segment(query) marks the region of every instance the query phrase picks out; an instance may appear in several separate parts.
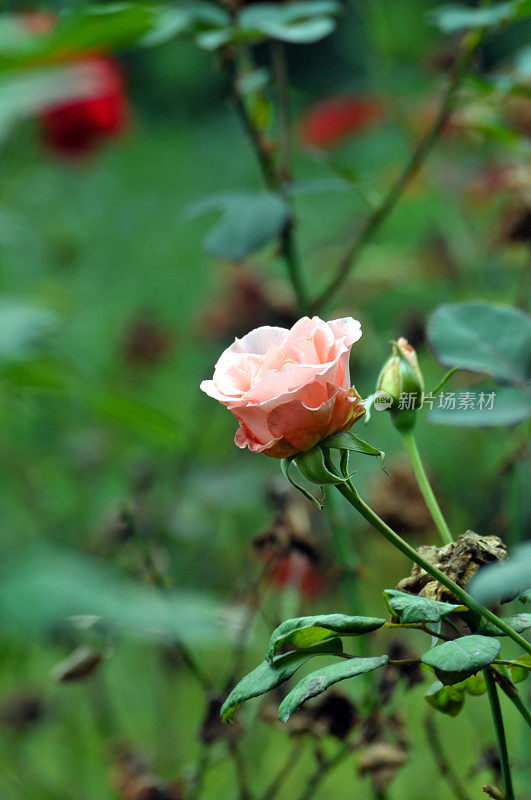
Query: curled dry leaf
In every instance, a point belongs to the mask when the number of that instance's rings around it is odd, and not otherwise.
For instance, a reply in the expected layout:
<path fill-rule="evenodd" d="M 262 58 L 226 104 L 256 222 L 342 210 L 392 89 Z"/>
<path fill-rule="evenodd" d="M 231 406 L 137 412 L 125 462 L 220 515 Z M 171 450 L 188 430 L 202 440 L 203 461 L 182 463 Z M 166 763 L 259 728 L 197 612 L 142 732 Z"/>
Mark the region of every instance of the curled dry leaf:
<path fill-rule="evenodd" d="M 498 536 L 480 536 L 472 531 L 468 531 L 456 541 L 440 548 L 433 546 L 423 546 L 417 549 L 419 553 L 426 560 L 435 566 L 460 586 L 465 587 L 479 568 L 485 564 L 503 560 L 507 557 L 506 546 Z M 456 598 L 449 590 L 436 581 L 418 565 L 414 565 L 410 575 L 399 582 L 396 589 L 436 600 L 450 602 L 455 602 Z"/>

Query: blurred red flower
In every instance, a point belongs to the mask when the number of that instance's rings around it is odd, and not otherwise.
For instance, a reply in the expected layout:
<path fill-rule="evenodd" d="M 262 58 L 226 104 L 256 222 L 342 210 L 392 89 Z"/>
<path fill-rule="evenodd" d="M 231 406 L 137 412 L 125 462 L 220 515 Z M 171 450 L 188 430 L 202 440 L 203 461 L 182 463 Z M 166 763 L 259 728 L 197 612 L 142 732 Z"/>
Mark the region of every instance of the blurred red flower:
<path fill-rule="evenodd" d="M 46 144 L 53 152 L 70 157 L 82 156 L 94 150 L 104 139 L 121 134 L 126 128 L 129 117 L 127 99 L 124 90 L 124 81 L 122 73 L 116 61 L 109 57 L 97 56 L 79 59 L 75 64 L 82 67 L 92 86 L 89 96 L 81 99 L 71 100 L 50 107 L 41 114 L 42 134 Z"/>
<path fill-rule="evenodd" d="M 382 119 L 383 115 L 380 104 L 373 98 L 358 96 L 347 96 L 329 99 L 319 103 L 310 109 L 303 117 L 301 128 L 303 141 L 308 145 L 324 149 L 335 146 L 345 139 Z"/>
<path fill-rule="evenodd" d="M 306 554 L 293 551 L 281 556 L 275 561 L 270 575 L 271 583 L 280 589 L 289 587 L 295 589 L 306 599 L 312 599 L 324 593 L 327 589 L 327 582 L 319 566 L 310 559 Z"/>

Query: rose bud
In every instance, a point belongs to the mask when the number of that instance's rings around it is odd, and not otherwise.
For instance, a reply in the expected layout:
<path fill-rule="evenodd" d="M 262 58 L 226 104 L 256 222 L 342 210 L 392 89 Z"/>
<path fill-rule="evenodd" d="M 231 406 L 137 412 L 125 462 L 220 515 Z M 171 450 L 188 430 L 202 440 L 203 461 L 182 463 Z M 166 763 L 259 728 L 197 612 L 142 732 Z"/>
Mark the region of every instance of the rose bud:
<path fill-rule="evenodd" d="M 128 122 L 128 114 L 127 99 L 124 93 L 124 82 L 120 68 L 111 57 L 86 57 L 74 63 L 82 69 L 84 82 L 89 82 L 91 87 L 89 96 L 59 103 L 48 108 L 41 114 L 42 138 L 49 149 L 63 156 L 74 157 L 82 156 L 94 150 L 106 138 L 116 136 L 123 132 Z"/>
<path fill-rule="evenodd" d="M 356 96 L 329 99 L 317 104 L 307 112 L 302 121 L 302 136 L 304 143 L 312 147 L 327 149 L 339 144 L 352 135 L 361 131 L 382 119 L 382 109 L 375 99 Z"/>
<path fill-rule="evenodd" d="M 317 317 L 303 317 L 290 329 L 266 326 L 258 328 L 233 343 L 221 356 L 216 366 L 213 380 L 202 381 L 201 387 L 203 391 L 226 406 L 240 422 L 235 438 L 236 446 L 278 458 L 283 458 L 309 450 L 322 440 L 332 434 L 346 430 L 365 413 L 359 394 L 350 386 L 349 359 L 351 347 L 361 336 L 361 324 L 350 317 L 326 323 Z"/>
<path fill-rule="evenodd" d="M 419 365 L 415 349 L 410 345 L 405 338 L 401 337 L 393 346 L 393 353 L 383 366 L 377 380 L 376 391 L 377 395 L 389 398 L 389 405 L 395 424 L 399 427 L 411 427 L 413 423 L 413 417 L 411 413 L 421 407 L 424 388 L 424 381 Z"/>

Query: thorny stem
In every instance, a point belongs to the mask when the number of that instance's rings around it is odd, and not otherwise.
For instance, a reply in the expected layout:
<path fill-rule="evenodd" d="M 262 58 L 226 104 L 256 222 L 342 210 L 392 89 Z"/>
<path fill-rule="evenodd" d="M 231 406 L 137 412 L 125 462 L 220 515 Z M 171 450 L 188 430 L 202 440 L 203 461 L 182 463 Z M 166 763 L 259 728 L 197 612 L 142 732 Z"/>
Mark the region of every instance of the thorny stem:
<path fill-rule="evenodd" d="M 437 727 L 433 716 L 430 715 L 425 717 L 425 727 L 427 739 L 442 778 L 445 779 L 453 791 L 458 800 L 470 800 L 469 796 L 462 785 L 459 778 L 452 768 L 451 763 L 447 758 L 444 752 Z"/>
<path fill-rule="evenodd" d="M 498 743 L 504 787 L 505 800 L 515 800 L 511 774 L 509 757 L 501 709 L 495 681 L 490 669 L 486 668 L 483 672 L 486 683 L 491 710 Z"/>
<path fill-rule="evenodd" d="M 448 544 L 453 542 L 453 538 L 442 513 L 427 476 L 422 462 L 413 431 L 401 431 L 401 438 L 411 463 L 417 482 L 427 506 L 444 544 Z"/>
<path fill-rule="evenodd" d="M 236 110 L 244 128 L 249 138 L 259 163 L 264 181 L 268 189 L 281 194 L 288 208 L 288 217 L 280 236 L 280 248 L 297 301 L 299 311 L 304 314 L 309 310 L 309 303 L 305 286 L 302 277 L 298 254 L 294 236 L 294 222 L 292 205 L 286 182 L 286 177 L 278 172 L 273 158 L 260 132 L 255 126 L 239 90 L 237 70 L 234 57 L 229 52 L 225 61 L 230 80 L 231 91 Z M 282 96 L 287 97 L 287 92 L 284 86 Z M 289 114 L 285 119 L 289 122 Z"/>
<path fill-rule="evenodd" d="M 416 146 L 404 168 L 381 203 L 367 219 L 340 260 L 335 276 L 311 305 L 311 312 L 316 313 L 324 306 L 343 283 L 364 247 L 372 238 L 392 211 L 406 189 L 421 168 L 446 125 L 455 107 L 457 92 L 467 73 L 475 47 L 479 42 L 479 38 L 473 45 L 469 45 L 457 64 L 442 101 L 438 114 L 429 130 Z"/>
<path fill-rule="evenodd" d="M 359 496 L 350 481 L 346 481 L 337 485 L 338 489 L 353 507 L 395 547 L 448 589 L 473 612 L 495 624 L 497 628 L 519 644 L 526 652 L 531 654 L 531 644 L 515 631 L 505 622 L 479 603 L 461 587 L 453 581 L 439 569 L 427 561 L 412 547 L 390 528 Z"/>

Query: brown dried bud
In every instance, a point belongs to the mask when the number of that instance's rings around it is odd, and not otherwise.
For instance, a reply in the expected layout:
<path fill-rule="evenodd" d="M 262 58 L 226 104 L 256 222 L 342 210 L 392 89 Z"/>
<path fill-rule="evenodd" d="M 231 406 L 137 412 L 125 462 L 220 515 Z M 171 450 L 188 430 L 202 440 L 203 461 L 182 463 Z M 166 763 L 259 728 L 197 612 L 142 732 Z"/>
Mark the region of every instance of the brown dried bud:
<path fill-rule="evenodd" d="M 118 752 L 113 765 L 113 781 L 122 800 L 184 800 L 184 787 L 179 783 L 168 783 L 160 778 L 153 774 L 148 764 L 140 754 L 131 748 L 121 747 Z"/>
<path fill-rule="evenodd" d="M 52 678 L 56 681 L 62 683 L 66 683 L 85 680 L 94 674 L 106 656 L 104 652 L 95 650 L 93 648 L 83 645 L 74 650 L 70 655 L 55 666 L 52 671 Z"/>
<path fill-rule="evenodd" d="M 381 792 L 385 790 L 397 772 L 408 760 L 403 748 L 397 745 L 386 742 L 376 742 L 365 747 L 360 753 L 360 757 L 358 763 L 358 771 L 360 775 L 370 777 L 375 789 Z"/>
<path fill-rule="evenodd" d="M 498 234 L 498 242 L 503 245 L 514 244 L 531 244 L 531 208 L 526 202 L 511 206 L 507 209 L 502 217 Z"/>
<path fill-rule="evenodd" d="M 43 698 L 37 693 L 21 691 L 22 692 L 16 692 L 4 699 L 0 708 L 0 722 L 17 730 L 22 730 L 36 723 L 42 718 L 45 708 Z"/>
<path fill-rule="evenodd" d="M 482 791 L 489 796 L 493 800 L 506 800 L 505 794 L 498 788 L 493 786 L 489 784 L 482 785 Z"/>
<path fill-rule="evenodd" d="M 290 718 L 287 724 L 288 731 L 293 734 L 300 734 L 309 733 L 319 738 L 327 736 L 332 736 L 343 741 L 358 721 L 358 709 L 346 695 L 338 691 L 329 691 L 319 702 L 306 705 Z"/>
<path fill-rule="evenodd" d="M 376 478 L 371 488 L 372 506 L 378 514 L 393 530 L 406 533 L 423 533 L 433 528 L 433 521 L 412 470 L 407 462 L 397 462 L 388 469 L 391 477 L 384 480 Z"/>
<path fill-rule="evenodd" d="M 149 314 L 144 313 L 132 319 L 128 324 L 123 335 L 122 351 L 124 360 L 131 367 L 145 367 L 156 366 L 167 354 L 173 346 L 173 337 L 168 328 L 154 321 Z"/>
<path fill-rule="evenodd" d="M 200 731 L 200 738 L 205 744 L 210 745 L 222 739 L 233 738 L 240 734 L 242 730 L 241 725 L 237 719 L 230 725 L 226 725 L 221 722 L 220 713 L 221 708 L 226 698 L 226 695 L 213 695 L 208 701 L 206 713 Z"/>

